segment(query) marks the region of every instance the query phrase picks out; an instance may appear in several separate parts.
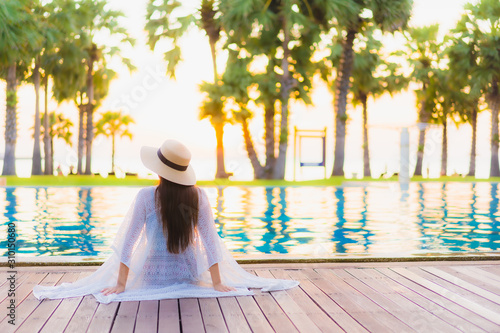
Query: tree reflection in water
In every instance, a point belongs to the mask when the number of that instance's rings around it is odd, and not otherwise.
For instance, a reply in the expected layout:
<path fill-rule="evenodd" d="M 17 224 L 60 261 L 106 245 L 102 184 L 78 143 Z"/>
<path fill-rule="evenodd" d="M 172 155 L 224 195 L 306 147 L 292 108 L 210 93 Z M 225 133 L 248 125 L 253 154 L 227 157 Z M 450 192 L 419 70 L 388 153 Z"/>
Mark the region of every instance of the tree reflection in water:
<path fill-rule="evenodd" d="M 92 188 L 88 187 L 83 187 L 78 190 L 78 197 L 79 201 L 78 206 L 78 213 L 79 219 L 77 228 L 80 230 L 80 234 L 78 236 L 75 241 L 75 246 L 81 250 L 86 255 L 96 255 L 97 253 L 94 249 L 93 243 L 93 239 L 92 230 L 94 228 L 93 224 L 92 213 Z"/>

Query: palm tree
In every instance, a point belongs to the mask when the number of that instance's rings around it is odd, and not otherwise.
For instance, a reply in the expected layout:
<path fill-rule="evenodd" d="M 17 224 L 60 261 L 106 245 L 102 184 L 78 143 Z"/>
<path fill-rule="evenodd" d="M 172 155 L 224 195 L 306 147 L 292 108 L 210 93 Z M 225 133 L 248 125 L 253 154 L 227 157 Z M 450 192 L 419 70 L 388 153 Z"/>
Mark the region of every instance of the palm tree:
<path fill-rule="evenodd" d="M 129 116 L 124 114 L 120 111 L 115 112 L 109 111 L 101 114 L 101 119 L 97 122 L 95 126 L 96 130 L 96 135 L 102 135 L 112 138 L 112 173 L 116 172 L 115 171 L 115 144 L 116 136 L 123 137 L 127 137 L 132 140 L 132 135 L 129 129 L 130 124 L 134 123 L 134 120 Z"/>
<path fill-rule="evenodd" d="M 271 166 L 275 162 L 271 159 L 269 151 L 272 149 L 272 157 L 274 160 L 274 133 L 269 135 L 269 126 L 266 122 L 266 161 L 264 167 L 260 162 L 256 152 L 253 140 L 248 127 L 248 121 L 252 118 L 252 114 L 248 107 L 250 100 L 248 93 L 249 88 L 254 82 L 254 78 L 247 68 L 252 60 L 248 57 L 239 57 L 239 52 L 234 50 L 229 49 L 226 69 L 222 77 L 221 97 L 228 105 L 232 105 L 231 113 L 235 121 L 241 124 L 246 151 L 254 172 L 254 179 L 270 178 L 272 170 Z M 268 137 L 272 137 L 272 148 L 268 150 Z M 274 130 L 274 120 L 273 118 L 272 130 Z M 271 108 L 274 115 L 274 104 Z"/>
<path fill-rule="evenodd" d="M 39 98 L 40 82 L 40 55 L 44 46 L 40 43 L 40 49 L 35 50 L 34 68 L 33 69 L 32 79 L 35 91 L 35 123 L 34 127 L 35 131 L 34 138 L 34 143 L 31 175 L 42 175 L 40 143 L 40 129 L 41 125 L 40 120 Z M 46 14 L 45 8 L 41 4 L 35 8 L 34 13 L 36 17 L 37 24 L 39 24 L 40 32 L 44 35 L 44 39 L 46 40 L 51 38 L 51 27 L 43 14 Z M 48 31 L 48 37 L 46 34 Z"/>
<path fill-rule="evenodd" d="M 442 141 L 441 164 L 440 176 L 447 176 L 448 156 L 448 118 L 455 119 L 453 116 L 455 112 L 455 105 L 460 104 L 457 89 L 453 81 L 453 73 L 449 70 L 444 70 L 436 68 L 428 78 L 425 91 L 427 109 L 426 110 L 429 114 L 428 122 L 440 125 L 442 125 Z"/>
<path fill-rule="evenodd" d="M 85 67 L 81 65 L 85 58 L 85 54 L 70 35 L 70 39 L 63 44 L 53 56 L 47 58 L 47 64 L 45 65 L 53 79 L 53 95 L 58 103 L 68 100 L 74 102 L 78 109 L 79 121 L 78 119 L 77 167 L 77 174 L 83 174 L 83 158 L 85 138 L 84 133 L 84 126 L 87 102 L 84 97 L 85 95 L 86 72 Z M 46 87 L 46 93 L 48 90 L 46 85 Z"/>
<path fill-rule="evenodd" d="M 202 82 L 200 85 L 200 91 L 207 94 L 206 95 L 200 107 L 199 119 L 203 119 L 207 118 L 210 120 L 211 124 L 215 130 L 217 146 L 216 161 L 217 169 L 215 177 L 221 179 L 227 178 L 231 175 L 225 171 L 224 164 L 224 154 L 223 137 L 225 124 L 232 122 L 224 111 L 224 104 L 223 102 L 224 98 L 221 94 L 221 87 L 219 83 Z"/>
<path fill-rule="evenodd" d="M 229 49 L 226 69 L 222 78 L 222 82 L 223 96 L 228 100 L 233 107 L 231 112 L 235 121 L 241 124 L 246 151 L 254 172 L 254 179 L 272 179 L 274 176 L 274 170 L 276 162 L 275 146 L 276 144 L 276 123 L 275 118 L 277 101 L 279 98 L 279 90 L 276 88 L 279 83 L 277 75 L 274 72 L 274 63 L 272 60 L 268 62 L 266 73 L 254 74 L 250 73 L 249 67 L 253 60 L 253 57 L 242 57 L 239 55 L 240 51 Z M 265 159 L 263 164 L 259 161 L 253 139 L 248 127 L 248 122 L 252 119 L 253 114 L 249 109 L 248 105 L 251 101 L 264 108 L 264 119 Z M 259 96 L 252 100 L 249 96 L 249 91 L 257 86 L 258 88 Z"/>
<path fill-rule="evenodd" d="M 473 83 L 479 79 L 475 77 L 478 62 L 477 55 L 477 39 L 474 33 L 468 29 L 468 23 L 472 23 L 468 14 L 464 14 L 453 30 L 446 51 L 449 61 L 448 67 L 453 74 L 454 90 L 461 92 L 461 102 L 455 105 L 461 109 L 457 112 L 463 122 L 470 122 L 472 129 L 472 135 L 469 167 L 468 176 L 475 176 L 476 157 L 477 125 L 477 119 L 482 91 L 479 85 Z"/>
<path fill-rule="evenodd" d="M 79 3 L 79 8 L 78 12 L 80 15 L 78 19 L 80 32 L 79 35 L 80 47 L 86 53 L 85 60 L 86 69 L 87 69 L 85 92 L 87 98 L 86 113 L 86 157 L 85 174 L 91 174 L 92 143 L 94 134 L 93 123 L 93 115 L 96 105 L 94 80 L 96 71 L 100 68 L 106 68 L 106 59 L 115 56 L 120 56 L 119 52 L 120 48 L 107 42 L 106 44 L 98 45 L 95 36 L 101 32 L 105 32 L 115 37 L 112 39 L 119 38 L 119 45 L 129 44 L 133 46 L 135 42 L 128 34 L 125 28 L 119 25 L 119 19 L 124 16 L 122 12 L 108 9 L 106 0 L 81 0 Z M 121 57 L 122 61 L 131 71 L 135 68 L 129 59 Z"/>
<path fill-rule="evenodd" d="M 459 27 L 462 31 L 462 35 L 464 39 L 474 46 L 475 65 L 472 69 L 471 75 L 474 79 L 471 85 L 471 91 L 476 92 L 481 91 L 491 111 L 491 126 L 490 145 L 491 149 L 490 172 L 490 177 L 500 177 L 500 172 L 498 151 L 499 149 L 499 131 L 498 127 L 499 121 L 500 97 L 500 50 L 498 47 L 498 43 L 500 36 L 500 16 L 497 15 L 500 10 L 500 3 L 495 0 L 482 0 L 475 5 L 467 4 L 465 7 L 467 17 L 462 20 L 463 22 Z"/>
<path fill-rule="evenodd" d="M 219 90 L 220 90 L 219 77 L 217 69 L 216 54 L 216 44 L 219 40 L 221 36 L 221 30 L 219 22 L 215 17 L 217 13 L 214 0 L 202 0 L 200 11 L 200 23 L 201 27 L 208 36 L 211 52 L 213 68 L 214 82 L 211 89 L 208 89 L 208 99 L 200 111 L 200 118 L 209 117 L 215 130 L 217 145 L 217 164 L 216 178 L 227 178 L 231 175 L 225 171 L 224 158 L 224 148 L 223 143 L 224 125 L 230 121 L 224 112 L 223 105 Z"/>
<path fill-rule="evenodd" d="M 360 33 L 354 42 L 358 46 L 354 55 L 351 79 L 351 99 L 354 106 L 360 103 L 362 107 L 363 147 L 363 173 L 364 177 L 371 177 L 370 164 L 370 156 L 367 121 L 368 115 L 368 97 L 376 98 L 385 93 L 391 94 L 401 90 L 407 86 L 408 81 L 401 73 L 401 67 L 396 63 L 390 62 L 384 59 L 382 55 L 382 43 L 374 37 L 374 25 L 370 23 L 364 26 L 361 35 Z M 329 87 L 334 87 L 335 76 L 333 74 L 334 68 L 338 68 L 341 59 L 342 49 L 338 43 L 330 47 L 330 56 L 326 59 L 329 61 L 321 60 L 318 64 L 321 75 L 324 81 L 328 83 Z"/>
<path fill-rule="evenodd" d="M 210 46 L 214 79 L 212 84 L 203 82 L 201 86 L 202 91 L 208 93 L 204 103 L 200 108 L 200 119 L 208 118 L 215 130 L 217 145 L 216 152 L 217 160 L 216 173 L 215 178 L 228 178 L 230 174 L 226 173 L 224 162 L 224 148 L 223 144 L 224 126 L 228 122 L 228 118 L 224 111 L 223 104 L 220 98 L 220 92 L 216 91 L 220 89 L 219 78 L 217 67 L 217 53 L 216 46 L 221 37 L 221 29 L 219 19 L 216 17 L 218 12 L 216 7 L 217 3 L 213 0 L 202 0 L 201 5 L 197 13 L 191 13 L 185 16 L 177 17 L 172 13 L 183 7 L 181 2 L 169 0 L 158 1 L 150 0 L 147 11 L 147 17 L 146 29 L 148 32 L 148 41 L 152 51 L 159 40 L 164 39 L 171 41 L 173 48 L 165 53 L 165 60 L 168 62 L 167 73 L 171 78 L 175 79 L 175 71 L 178 64 L 182 59 L 181 52 L 178 42 L 182 36 L 188 32 L 191 27 L 195 24 L 206 33 Z"/>
<path fill-rule="evenodd" d="M 54 61 L 60 59 L 55 59 L 54 54 L 71 34 L 73 29 L 73 25 L 71 19 L 75 9 L 75 2 L 66 0 L 55 0 L 45 4 L 38 4 L 35 8 L 34 12 L 40 32 L 43 37 L 43 41 L 34 52 L 34 66 L 32 70 L 32 80 L 34 85 L 36 98 L 35 103 L 35 127 L 34 144 L 32 164 L 32 174 L 37 175 L 42 174 L 40 144 L 40 129 L 41 125 L 40 120 L 40 88 L 41 80 L 45 87 L 46 92 L 45 109 L 45 119 L 48 120 L 47 99 L 47 95 L 48 77 L 50 70 L 54 65 Z M 45 169 L 47 174 L 53 174 L 53 172 L 50 158 L 45 158 Z M 50 146 L 48 137 L 46 137 L 44 146 L 45 156 L 51 156 Z M 49 125 L 44 123 L 45 128 Z"/>
<path fill-rule="evenodd" d="M 72 139 L 72 130 L 73 124 L 70 119 L 65 117 L 62 113 L 51 112 L 47 121 L 49 125 L 48 128 L 49 130 L 47 134 L 50 139 L 50 149 L 51 155 L 45 158 L 49 158 L 51 161 L 50 165 L 54 165 L 54 139 L 58 138 L 64 140 L 64 142 L 70 146 L 72 146 L 71 137 Z M 45 113 L 41 118 L 41 122 L 45 123 Z M 45 126 L 41 133 L 42 136 L 45 136 Z M 35 130 L 35 136 L 36 134 L 36 128 Z"/>
<path fill-rule="evenodd" d="M 431 83 L 431 78 L 436 75 L 441 57 L 441 49 L 442 45 L 437 39 L 439 25 L 435 24 L 426 27 L 410 28 L 405 35 L 407 39 L 406 46 L 407 50 L 399 52 L 399 54 L 405 57 L 411 67 L 412 71 L 409 76 L 410 80 L 420 85 L 416 92 L 418 108 L 419 136 L 417 155 L 417 160 L 414 175 L 421 176 L 425 142 L 426 123 L 430 120 L 431 114 L 434 107 L 433 90 L 428 88 Z"/>
<path fill-rule="evenodd" d="M 2 76 L 7 81 L 6 94 L 6 112 L 5 135 L 5 149 L 2 175 L 16 175 L 15 158 L 15 153 L 17 137 L 17 117 L 16 113 L 17 97 L 17 89 L 18 77 L 20 73 L 16 73 L 17 66 L 21 63 L 28 63 L 33 50 L 37 48 L 41 40 L 36 20 L 32 12 L 35 2 L 26 0 L 5 0 L 0 3 L 0 69 Z"/>
<path fill-rule="evenodd" d="M 362 33 L 364 25 L 372 22 L 376 28 L 390 32 L 405 28 L 410 16 L 413 0 L 336 0 L 328 1 L 310 0 L 308 2 L 315 19 L 319 22 L 327 33 L 333 29 L 337 32 L 333 34 L 332 46 L 340 40 L 341 52 L 335 83 L 334 105 L 335 117 L 335 140 L 334 163 L 332 176 L 339 176 L 343 175 L 346 127 L 347 116 L 346 111 L 348 94 L 350 90 L 352 73 L 354 61 L 354 42 L 358 34 Z"/>
<path fill-rule="evenodd" d="M 311 19 L 312 13 L 306 1 L 277 0 L 263 1 L 254 1 L 248 0 L 236 2 L 227 0 L 221 0 L 220 9 L 224 14 L 221 19 L 223 28 L 228 36 L 227 47 L 237 52 L 236 57 L 249 58 L 257 63 L 265 57 L 268 66 L 258 74 L 252 74 L 253 84 L 257 86 L 259 95 L 254 102 L 264 107 L 265 117 L 266 164 L 257 168 L 265 170 L 262 175 L 265 178 L 283 179 L 285 174 L 285 168 L 288 144 L 289 124 L 288 116 L 290 99 L 301 100 L 306 103 L 311 103 L 309 95 L 314 68 L 311 59 L 316 48 L 319 37 L 319 26 Z M 227 63 L 226 73 L 232 65 L 243 67 L 237 61 Z M 280 117 L 279 128 L 275 131 L 275 117 L 278 113 Z M 236 91 L 243 90 L 238 87 L 238 77 L 233 75 L 234 80 L 233 87 L 237 87 Z M 254 170 L 257 175 L 262 173 Z M 243 89 L 246 83 L 242 83 Z"/>

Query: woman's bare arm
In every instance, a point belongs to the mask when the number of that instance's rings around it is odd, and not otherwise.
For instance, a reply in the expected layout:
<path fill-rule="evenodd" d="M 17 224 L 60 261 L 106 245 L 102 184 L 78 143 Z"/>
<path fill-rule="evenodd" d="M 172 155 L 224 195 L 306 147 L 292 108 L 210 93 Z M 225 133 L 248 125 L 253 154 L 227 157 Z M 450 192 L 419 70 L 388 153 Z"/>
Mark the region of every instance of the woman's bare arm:
<path fill-rule="evenodd" d="M 123 292 L 125 289 L 128 276 L 129 268 L 129 267 L 122 263 L 120 263 L 119 273 L 116 286 L 103 289 L 101 292 L 105 295 L 107 295 L 115 293 L 117 294 Z"/>
<path fill-rule="evenodd" d="M 218 263 L 217 263 L 213 265 L 209 268 L 209 269 L 211 276 L 212 282 L 215 290 L 223 292 L 233 291 L 237 290 L 235 288 L 223 285 L 221 282 L 220 273 L 218 265 Z"/>

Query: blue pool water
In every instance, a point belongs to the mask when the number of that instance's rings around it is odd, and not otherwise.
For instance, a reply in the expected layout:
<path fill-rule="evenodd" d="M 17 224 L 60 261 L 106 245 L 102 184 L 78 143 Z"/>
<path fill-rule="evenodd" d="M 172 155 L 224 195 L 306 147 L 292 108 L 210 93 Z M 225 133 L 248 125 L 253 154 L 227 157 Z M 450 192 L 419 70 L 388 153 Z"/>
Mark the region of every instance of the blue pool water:
<path fill-rule="evenodd" d="M 500 251 L 500 214 L 498 210 L 499 187 L 497 183 L 411 183 L 408 191 L 401 190 L 399 184 L 381 182 L 364 185 L 337 187 L 205 187 L 211 201 L 218 231 L 231 251 L 236 254 L 288 254 L 321 257 L 336 255 L 393 255 L 397 256 L 436 253 L 471 253 Z M 18 256 L 107 256 L 116 231 L 139 187 L 5 187 L 0 189 L 0 233 L 7 234 L 7 225 L 11 220 L 16 222 Z M 0 247 L 3 257 L 7 252 L 7 239 L 2 237 Z"/>

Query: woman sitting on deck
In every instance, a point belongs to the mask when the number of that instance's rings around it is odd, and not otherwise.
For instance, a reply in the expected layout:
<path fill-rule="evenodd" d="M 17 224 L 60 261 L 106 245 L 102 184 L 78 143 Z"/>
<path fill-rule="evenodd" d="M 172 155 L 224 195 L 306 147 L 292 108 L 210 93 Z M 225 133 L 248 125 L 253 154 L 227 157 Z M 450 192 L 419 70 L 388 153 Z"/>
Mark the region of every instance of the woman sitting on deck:
<path fill-rule="evenodd" d="M 92 294 L 100 302 L 150 300 L 174 298 L 235 296 L 254 294 L 247 288 L 260 288 L 264 291 L 283 290 L 298 286 L 298 281 L 260 278 L 247 272 L 236 263 L 216 231 L 210 204 L 204 191 L 196 186 L 196 177 L 190 164 L 191 154 L 187 148 L 176 140 L 166 140 L 160 148 L 146 147 L 141 148 L 141 160 L 147 168 L 159 175 L 160 179 L 159 185 L 145 188 L 140 190 L 124 219 L 112 246 L 114 252 L 99 269 L 89 276 L 75 282 L 52 287 L 36 285 L 32 292 L 37 299 L 74 297 Z"/>

